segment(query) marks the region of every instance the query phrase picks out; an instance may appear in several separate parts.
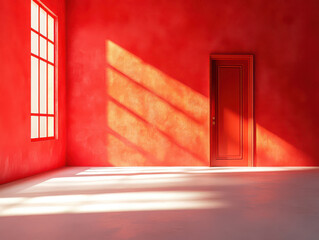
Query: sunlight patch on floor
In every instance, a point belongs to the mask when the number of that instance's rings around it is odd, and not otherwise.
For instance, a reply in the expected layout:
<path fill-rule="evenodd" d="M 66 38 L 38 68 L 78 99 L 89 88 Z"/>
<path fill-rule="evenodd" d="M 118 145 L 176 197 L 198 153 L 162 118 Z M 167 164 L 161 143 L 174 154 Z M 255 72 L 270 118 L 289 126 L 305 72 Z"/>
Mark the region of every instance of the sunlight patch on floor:
<path fill-rule="evenodd" d="M 0 201 L 0 216 L 28 215 L 49 214 L 76 213 L 116 212 L 129 211 L 147 211 L 170 210 L 201 209 L 225 207 L 226 204 L 215 199 L 217 195 L 212 193 L 203 191 L 199 192 L 189 191 L 181 191 L 177 192 L 167 191 L 159 191 L 155 192 L 141 192 L 119 193 L 76 195 L 47 196 L 33 197 L 5 198 Z"/>

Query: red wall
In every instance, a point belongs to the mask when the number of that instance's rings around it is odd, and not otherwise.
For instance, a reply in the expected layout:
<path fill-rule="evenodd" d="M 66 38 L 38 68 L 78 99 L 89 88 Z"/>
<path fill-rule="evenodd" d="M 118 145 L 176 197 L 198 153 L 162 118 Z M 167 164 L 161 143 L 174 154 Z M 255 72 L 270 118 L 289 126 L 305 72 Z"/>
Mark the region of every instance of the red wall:
<path fill-rule="evenodd" d="M 319 25 L 318 16 L 319 2 L 315 0 L 276 0 L 272 1 L 240 0 L 219 1 L 215 0 L 136 1 L 98 0 L 68 0 L 67 5 L 67 71 L 68 82 L 67 109 L 68 113 L 67 165 L 100 165 L 104 166 L 149 165 L 209 165 L 209 53 L 249 53 L 255 55 L 255 109 L 256 131 L 256 166 L 319 165 L 318 138 L 319 134 L 317 124 L 319 117 L 318 103 L 319 73 L 317 65 L 317 57 L 319 53 Z"/>
<path fill-rule="evenodd" d="M 0 76 L 0 184 L 65 165 L 66 156 L 68 165 L 130 166 L 161 165 L 209 165 L 209 53 L 250 53 L 255 55 L 256 166 L 319 165 L 318 137 L 319 101 L 319 72 L 316 59 L 319 53 L 319 23 L 317 19 L 319 4 L 317 0 L 265 1 L 242 0 L 216 1 L 181 0 L 171 1 L 140 1 L 68 0 L 66 8 L 63 0 L 43 0 L 44 4 L 59 16 L 59 41 L 58 45 L 59 63 L 59 93 L 58 139 L 53 141 L 30 142 L 30 1 L 1 1 L 0 16 L 1 23 L 0 30 Z M 65 16 L 67 16 L 67 49 L 65 34 Z M 65 76 L 66 54 L 67 58 L 67 84 Z"/>
<path fill-rule="evenodd" d="M 59 62 L 58 83 L 59 113 L 58 117 L 59 125 L 58 140 L 31 142 L 30 137 L 30 53 L 30 7 L 31 1 L 20 0 L 10 1 L 1 0 L 0 15 L 0 54 L 1 58 L 0 71 L 1 76 L 0 83 L 0 184 L 6 182 L 38 173 L 65 165 L 66 137 L 65 86 L 65 5 L 63 0 L 43 0 L 42 2 L 54 12 L 58 17 L 59 26 L 58 31 L 59 38 L 58 45 Z"/>

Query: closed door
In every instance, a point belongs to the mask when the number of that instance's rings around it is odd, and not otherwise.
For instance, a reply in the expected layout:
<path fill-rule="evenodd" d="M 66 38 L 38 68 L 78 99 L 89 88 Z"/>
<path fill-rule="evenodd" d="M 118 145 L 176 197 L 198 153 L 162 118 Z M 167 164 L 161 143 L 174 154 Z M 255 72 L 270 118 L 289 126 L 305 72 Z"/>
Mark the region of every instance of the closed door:
<path fill-rule="evenodd" d="M 211 166 L 253 166 L 253 105 L 252 56 L 248 55 L 212 55 L 211 58 Z"/>

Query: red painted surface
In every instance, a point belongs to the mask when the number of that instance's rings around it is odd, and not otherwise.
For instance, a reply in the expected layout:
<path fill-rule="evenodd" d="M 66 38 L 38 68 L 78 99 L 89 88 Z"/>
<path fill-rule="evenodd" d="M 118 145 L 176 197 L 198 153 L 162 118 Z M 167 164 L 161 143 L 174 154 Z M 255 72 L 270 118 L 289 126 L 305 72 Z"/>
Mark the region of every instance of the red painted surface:
<path fill-rule="evenodd" d="M 252 128 L 252 121 L 248 120 L 254 116 L 248 114 L 252 112 L 253 105 L 249 104 L 253 99 L 252 93 L 253 79 L 249 74 L 250 61 L 254 60 L 249 56 L 244 60 L 235 56 L 226 55 L 219 59 L 212 57 L 211 65 L 212 69 L 211 96 L 211 135 L 211 157 L 211 166 L 251 166 L 252 152 L 252 145 L 253 140 L 248 133 Z"/>
<path fill-rule="evenodd" d="M 18 0 L 16 1 L 1 1 L 0 16 L 1 27 L 0 28 L 0 53 L 1 57 L 0 72 L 1 72 L 0 95 L 0 183 L 11 181 L 20 178 L 28 176 L 65 165 L 66 140 L 66 136 L 65 87 L 65 8 L 64 0 L 43 0 L 42 2 L 58 16 L 58 35 L 59 39 L 58 44 L 59 63 L 58 70 L 58 97 L 59 101 L 58 112 L 58 140 L 52 140 L 31 142 L 30 135 L 30 74 L 31 70 L 30 55 L 30 21 L 30 7 L 31 1 Z"/>
<path fill-rule="evenodd" d="M 319 53 L 319 24 L 317 19 L 319 4 L 317 0 L 267 1 L 240 0 L 218 1 L 180 1 L 137 1 L 67 0 L 67 50 L 65 34 L 65 0 L 42 0 L 44 4 L 57 14 L 59 23 L 58 62 L 58 140 L 30 142 L 30 1 L 13 1 L 2 1 L 0 12 L 1 27 L 0 50 L 1 57 L 0 118 L 0 183 L 9 181 L 65 165 L 65 153 L 67 145 L 67 165 L 131 166 L 136 165 L 209 165 L 209 54 L 214 53 L 250 53 L 255 55 L 255 86 L 256 166 L 269 166 L 319 165 L 319 153 L 317 149 L 319 130 L 317 123 L 319 116 L 318 102 L 319 74 L 316 58 Z M 65 59 L 66 53 L 68 57 L 67 107 L 68 115 L 66 128 L 66 96 Z"/>
<path fill-rule="evenodd" d="M 218 110 L 216 115 L 217 117 L 216 121 L 217 123 L 217 135 L 220 136 L 218 140 L 217 155 L 219 159 L 230 159 L 234 158 L 238 159 L 243 158 L 243 129 L 247 128 L 242 126 L 243 122 L 247 122 L 244 118 L 242 113 L 243 109 L 243 94 L 242 85 L 243 83 L 241 69 L 235 66 L 230 68 L 222 67 L 218 69 L 219 74 L 218 89 L 218 98 L 217 102 Z"/>
<path fill-rule="evenodd" d="M 67 160 L 69 165 L 209 165 L 209 54 L 214 53 L 249 53 L 255 55 L 255 109 L 256 131 L 256 166 L 319 165 L 318 138 L 319 134 L 317 124 L 319 114 L 318 105 L 319 72 L 316 59 L 319 52 L 319 29 L 318 14 L 319 4 L 317 0 L 266 1 L 242 0 L 214 1 L 208 0 L 140 1 L 68 0 L 67 4 L 68 72 L 68 120 Z"/>

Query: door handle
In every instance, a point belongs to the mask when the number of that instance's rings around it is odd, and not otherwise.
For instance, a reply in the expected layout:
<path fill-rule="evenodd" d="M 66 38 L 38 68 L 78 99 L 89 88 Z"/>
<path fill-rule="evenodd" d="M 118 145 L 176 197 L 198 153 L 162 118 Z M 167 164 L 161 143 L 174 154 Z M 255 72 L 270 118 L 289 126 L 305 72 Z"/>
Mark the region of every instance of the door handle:
<path fill-rule="evenodd" d="M 215 125 L 215 117 L 212 117 L 212 124 Z"/>

